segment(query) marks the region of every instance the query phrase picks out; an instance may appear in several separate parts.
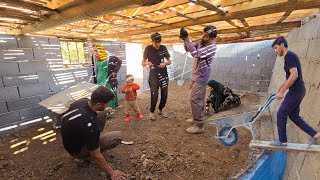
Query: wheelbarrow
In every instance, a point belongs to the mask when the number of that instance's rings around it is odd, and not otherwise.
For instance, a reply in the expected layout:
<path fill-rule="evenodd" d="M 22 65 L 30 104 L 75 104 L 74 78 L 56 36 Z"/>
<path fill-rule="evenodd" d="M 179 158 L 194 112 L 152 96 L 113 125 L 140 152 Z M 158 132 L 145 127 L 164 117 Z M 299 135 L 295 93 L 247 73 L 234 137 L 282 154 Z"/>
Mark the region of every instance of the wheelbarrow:
<path fill-rule="evenodd" d="M 254 111 L 237 115 L 226 117 L 216 119 L 208 120 L 208 124 L 211 124 L 216 125 L 217 131 L 215 138 L 216 138 L 225 146 L 232 146 L 236 144 L 238 140 L 238 133 L 236 129 L 237 127 L 241 127 L 242 126 L 250 130 L 252 135 L 252 139 L 256 141 L 256 134 L 255 123 L 256 121 L 261 115 L 264 111 L 271 103 L 276 98 L 275 94 L 272 94 L 266 101 L 263 105 L 259 107 L 258 111 Z"/>

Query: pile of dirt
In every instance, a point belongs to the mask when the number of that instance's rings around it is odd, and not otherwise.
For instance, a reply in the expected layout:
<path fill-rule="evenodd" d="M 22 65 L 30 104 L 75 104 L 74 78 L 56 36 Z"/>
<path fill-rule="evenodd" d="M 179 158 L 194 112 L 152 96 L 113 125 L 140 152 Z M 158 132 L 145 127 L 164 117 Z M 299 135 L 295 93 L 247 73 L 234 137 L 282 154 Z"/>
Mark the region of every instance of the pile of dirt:
<path fill-rule="evenodd" d="M 242 95 L 241 96 L 241 102 L 243 105 L 247 105 L 251 104 L 251 105 L 255 104 L 259 104 L 260 102 L 260 96 L 257 94 L 253 92 L 247 92 Z"/>
<path fill-rule="evenodd" d="M 163 118 L 158 116 L 155 121 L 148 120 L 148 116 L 150 100 L 150 93 L 146 92 L 140 95 L 138 101 L 140 107 L 145 117 L 144 120 L 139 120 L 133 117 L 129 125 L 124 123 L 124 108 L 118 108 L 113 122 L 107 123 L 105 130 L 110 131 L 117 130 L 122 131 L 124 140 L 129 140 L 134 141 L 134 145 L 120 145 L 114 149 L 103 153 L 109 163 L 115 168 L 123 171 L 129 174 L 129 179 L 181 179 L 185 180 L 198 179 L 227 179 L 236 174 L 248 164 L 252 161 L 248 145 L 251 139 L 250 131 L 244 128 L 237 128 L 239 135 L 239 140 L 237 144 L 231 147 L 224 147 L 214 136 L 216 133 L 216 128 L 212 125 L 206 125 L 204 133 L 196 135 L 186 134 L 185 129 L 191 126 L 184 121 L 191 117 L 190 107 L 187 95 L 189 90 L 186 82 L 184 86 L 176 86 L 174 81 L 169 87 L 169 93 L 168 102 L 164 110 L 168 113 L 169 118 Z M 5 136 L 0 139 L 0 179 L 107 179 L 106 174 L 102 172 L 94 165 L 83 167 L 78 166 L 63 148 L 59 130 L 52 130 L 52 123 L 43 123 L 22 131 L 14 135 Z M 219 114 L 210 114 L 209 120 L 224 116 L 234 115 L 252 110 L 249 106 L 259 102 L 259 96 L 247 95 L 243 104 L 245 104 L 231 110 L 218 113 Z"/>

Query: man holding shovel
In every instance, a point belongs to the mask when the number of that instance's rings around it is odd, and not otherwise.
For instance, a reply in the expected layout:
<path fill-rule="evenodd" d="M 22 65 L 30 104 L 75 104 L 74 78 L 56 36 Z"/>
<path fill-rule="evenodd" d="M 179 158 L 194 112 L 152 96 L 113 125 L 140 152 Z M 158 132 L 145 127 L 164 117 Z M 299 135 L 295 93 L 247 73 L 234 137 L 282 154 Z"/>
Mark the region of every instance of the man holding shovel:
<path fill-rule="evenodd" d="M 204 130 L 204 109 L 205 105 L 206 85 L 207 81 L 208 81 L 211 69 L 211 64 L 213 60 L 216 50 L 216 44 L 214 43 L 214 39 L 217 35 L 217 30 L 215 26 L 207 25 L 203 30 L 203 35 L 201 39 L 194 44 L 191 41 L 188 36 L 188 32 L 183 28 L 181 28 L 180 33 L 180 38 L 183 39 L 186 49 L 195 59 L 193 65 L 192 70 L 190 92 L 190 99 L 191 109 L 193 118 L 186 121 L 193 124 L 194 125 L 185 130 L 192 134 L 202 133 Z"/>

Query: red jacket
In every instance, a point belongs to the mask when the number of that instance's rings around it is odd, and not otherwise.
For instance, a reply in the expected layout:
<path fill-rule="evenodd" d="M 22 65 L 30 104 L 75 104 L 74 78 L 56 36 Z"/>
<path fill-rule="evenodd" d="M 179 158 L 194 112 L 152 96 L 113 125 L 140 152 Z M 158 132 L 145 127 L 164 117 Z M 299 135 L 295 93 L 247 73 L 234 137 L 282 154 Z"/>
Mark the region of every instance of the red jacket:
<path fill-rule="evenodd" d="M 133 85 L 128 86 L 130 85 L 125 84 L 121 89 L 121 93 L 126 93 L 125 97 L 127 101 L 133 101 L 137 99 L 137 93 L 136 91 L 140 89 L 140 86 L 138 84 L 134 83 L 131 84 Z M 130 88 L 132 89 L 126 92 L 127 89 L 131 89 Z"/>

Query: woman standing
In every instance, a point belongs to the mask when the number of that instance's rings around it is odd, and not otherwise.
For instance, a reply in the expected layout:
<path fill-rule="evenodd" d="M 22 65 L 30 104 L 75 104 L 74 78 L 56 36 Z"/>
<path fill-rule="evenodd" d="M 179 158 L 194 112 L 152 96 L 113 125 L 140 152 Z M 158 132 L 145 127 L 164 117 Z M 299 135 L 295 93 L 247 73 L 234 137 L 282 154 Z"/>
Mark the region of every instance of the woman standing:
<path fill-rule="evenodd" d="M 108 75 L 109 58 L 108 54 L 104 47 L 99 43 L 94 43 L 92 46 L 94 50 L 94 54 L 96 62 L 97 74 L 97 84 L 101 86 L 104 86 L 110 90 L 116 95 L 117 93 L 117 89 L 113 88 L 109 82 L 110 77 L 111 79 L 112 74 Z M 118 102 L 117 98 L 112 99 L 114 100 L 109 101 L 109 107 L 113 108 L 113 109 L 117 106 Z"/>

